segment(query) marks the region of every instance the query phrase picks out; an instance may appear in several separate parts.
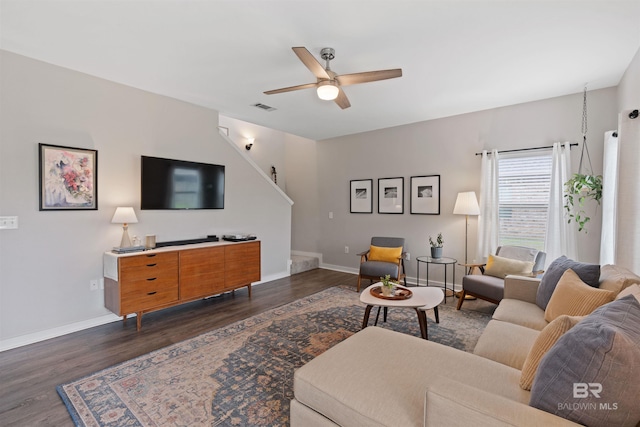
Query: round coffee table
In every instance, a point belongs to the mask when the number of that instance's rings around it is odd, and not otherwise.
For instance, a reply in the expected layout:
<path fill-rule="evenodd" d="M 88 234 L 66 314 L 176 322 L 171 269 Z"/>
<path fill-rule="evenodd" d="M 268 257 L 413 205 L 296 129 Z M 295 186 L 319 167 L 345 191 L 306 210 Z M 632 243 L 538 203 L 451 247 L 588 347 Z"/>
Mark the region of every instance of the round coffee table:
<path fill-rule="evenodd" d="M 382 285 L 379 281 L 364 289 L 360 296 L 360 301 L 367 305 L 363 320 L 362 328 L 367 327 L 371 310 L 374 306 L 383 307 L 385 310 L 385 321 L 386 319 L 386 312 L 389 307 L 412 308 L 416 311 L 420 327 L 422 338 L 428 339 L 426 314 L 424 313 L 430 309 L 434 309 L 436 320 L 439 324 L 439 318 L 437 308 L 444 298 L 443 290 L 435 287 L 431 288 L 426 287 L 418 288 L 416 287 L 408 288 L 398 285 L 397 287 L 403 289 L 408 289 L 413 293 L 412 298 L 395 300 L 396 299 L 385 299 L 373 296 L 370 292 L 372 288 Z"/>

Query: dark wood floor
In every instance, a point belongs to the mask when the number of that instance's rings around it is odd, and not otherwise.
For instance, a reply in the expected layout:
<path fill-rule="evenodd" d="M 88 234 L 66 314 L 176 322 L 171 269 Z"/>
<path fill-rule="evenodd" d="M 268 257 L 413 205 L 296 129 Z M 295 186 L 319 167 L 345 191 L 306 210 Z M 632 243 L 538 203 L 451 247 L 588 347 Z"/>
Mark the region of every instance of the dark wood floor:
<path fill-rule="evenodd" d="M 130 319 L 125 326 L 122 322 L 115 322 L 49 340 L 0 353 L 0 426 L 73 426 L 72 420 L 55 389 L 57 385 L 65 383 L 135 357 L 251 316 L 336 285 L 351 285 L 355 289 L 357 279 L 355 275 L 321 269 L 317 269 L 256 286 L 252 289 L 252 298 L 248 299 L 246 287 L 240 291 L 144 315 L 142 330 L 137 332 L 135 319 Z"/>

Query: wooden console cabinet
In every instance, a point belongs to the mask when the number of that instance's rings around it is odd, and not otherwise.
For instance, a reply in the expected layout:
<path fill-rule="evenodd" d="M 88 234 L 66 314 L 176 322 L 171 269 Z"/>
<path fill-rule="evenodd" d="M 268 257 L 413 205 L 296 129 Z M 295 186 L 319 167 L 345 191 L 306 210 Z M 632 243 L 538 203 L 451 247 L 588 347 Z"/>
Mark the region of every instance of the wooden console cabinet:
<path fill-rule="evenodd" d="M 259 241 L 247 242 L 218 242 L 159 248 L 155 250 L 128 254 L 115 254 L 111 252 L 104 253 L 105 299 L 105 307 L 126 319 L 129 314 L 136 313 L 138 331 L 141 327 L 143 313 L 162 309 L 240 288 L 246 286 L 251 298 L 251 283 L 261 280 L 261 258 Z"/>

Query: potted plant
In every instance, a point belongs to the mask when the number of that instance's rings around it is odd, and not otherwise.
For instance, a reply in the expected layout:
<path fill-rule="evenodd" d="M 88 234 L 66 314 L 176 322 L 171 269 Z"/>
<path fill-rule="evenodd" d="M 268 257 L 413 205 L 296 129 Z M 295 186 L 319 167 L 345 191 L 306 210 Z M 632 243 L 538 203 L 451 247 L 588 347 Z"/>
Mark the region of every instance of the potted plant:
<path fill-rule="evenodd" d="M 434 242 L 433 237 L 429 236 L 429 241 L 431 248 L 431 257 L 437 259 L 442 257 L 443 245 L 444 241 L 443 240 L 442 233 L 438 233 L 436 240 Z"/>
<path fill-rule="evenodd" d="M 590 218 L 584 210 L 584 205 L 585 201 L 591 199 L 596 201 L 599 206 L 602 198 L 602 187 L 603 183 L 601 175 L 581 174 L 576 172 L 565 184 L 566 195 L 564 195 L 565 203 L 564 207 L 567 211 L 569 224 L 573 219 L 578 225 L 578 231 L 587 231 L 585 227 Z"/>
<path fill-rule="evenodd" d="M 385 275 L 384 277 L 380 277 L 382 285 L 381 288 L 383 296 L 393 296 L 395 288 L 398 283 L 393 281 L 390 279 L 390 275 Z"/>

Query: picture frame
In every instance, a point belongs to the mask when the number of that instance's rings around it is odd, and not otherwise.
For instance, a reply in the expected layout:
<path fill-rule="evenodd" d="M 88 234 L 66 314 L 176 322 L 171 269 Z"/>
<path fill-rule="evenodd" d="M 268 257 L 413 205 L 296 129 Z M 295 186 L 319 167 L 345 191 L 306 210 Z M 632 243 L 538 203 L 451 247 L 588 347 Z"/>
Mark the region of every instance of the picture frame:
<path fill-rule="evenodd" d="M 410 181 L 411 192 L 410 195 L 410 210 L 411 214 L 435 215 L 440 215 L 440 175 L 428 175 L 424 176 L 411 176 Z"/>
<path fill-rule="evenodd" d="M 98 184 L 97 180 L 98 154 L 97 150 L 45 144 L 39 143 L 39 211 L 77 210 L 98 210 Z"/>
<path fill-rule="evenodd" d="M 359 180 L 350 180 L 350 213 L 366 213 L 370 214 L 373 213 L 373 202 L 372 204 L 373 196 L 373 179 L 363 179 Z"/>
<path fill-rule="evenodd" d="M 378 213 L 383 214 L 404 214 L 404 177 L 395 177 L 393 178 L 382 178 L 378 179 Z"/>

